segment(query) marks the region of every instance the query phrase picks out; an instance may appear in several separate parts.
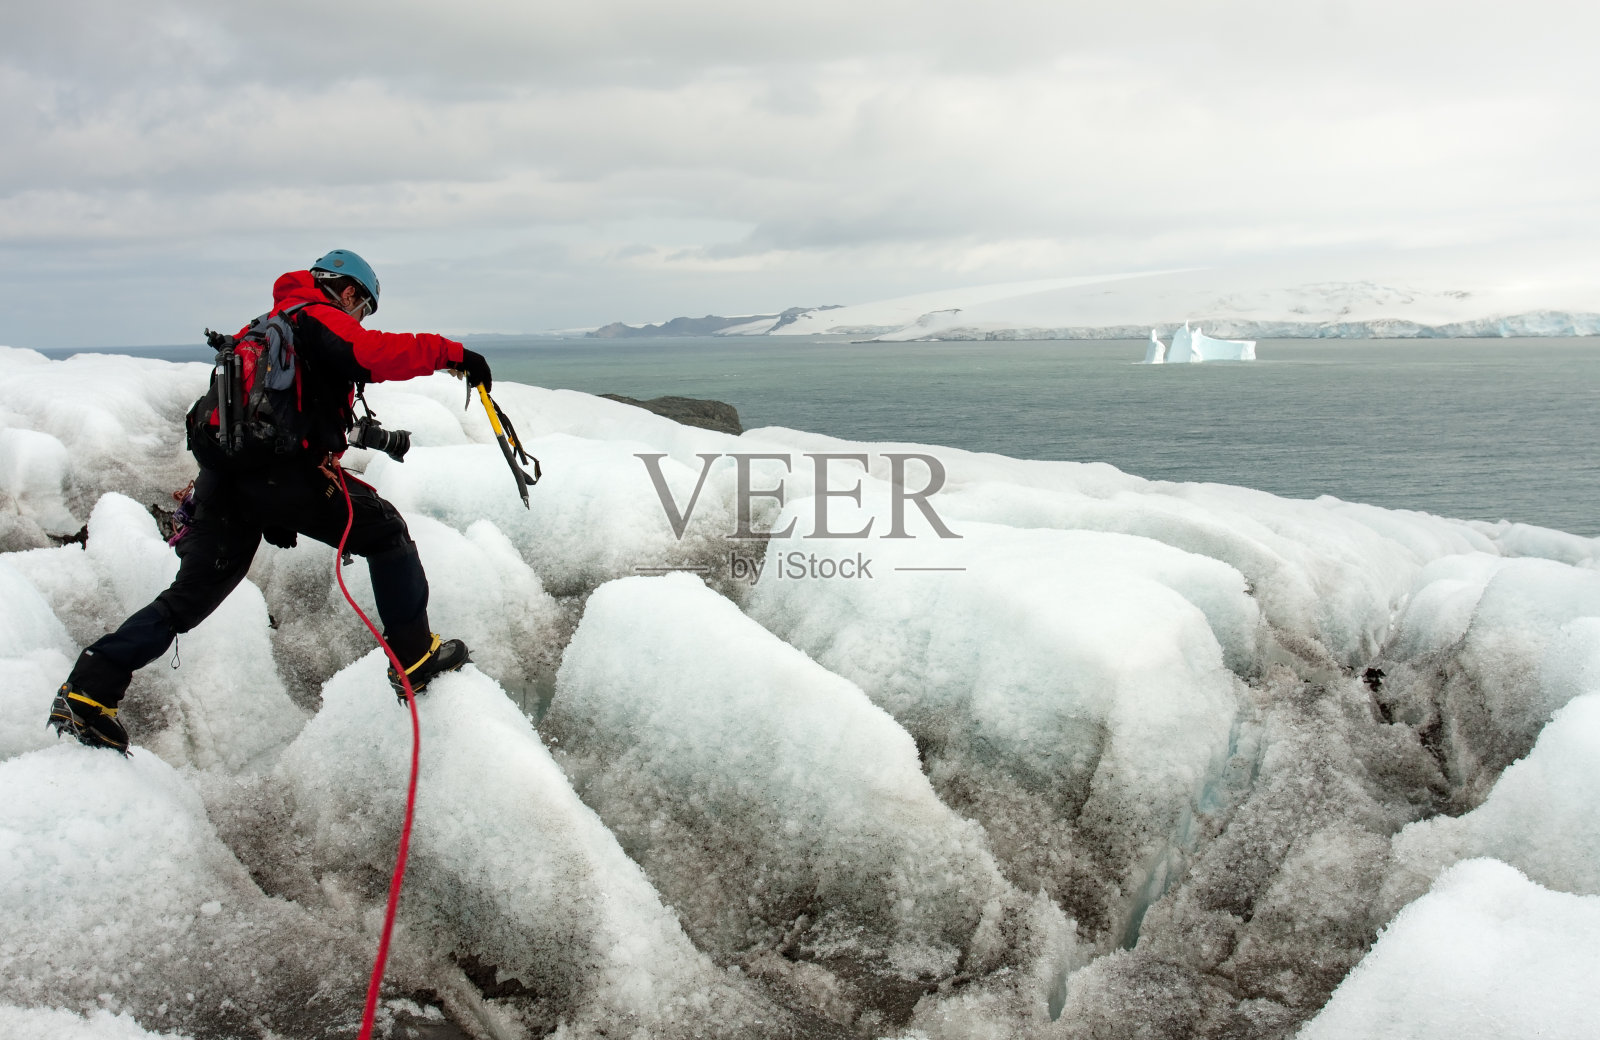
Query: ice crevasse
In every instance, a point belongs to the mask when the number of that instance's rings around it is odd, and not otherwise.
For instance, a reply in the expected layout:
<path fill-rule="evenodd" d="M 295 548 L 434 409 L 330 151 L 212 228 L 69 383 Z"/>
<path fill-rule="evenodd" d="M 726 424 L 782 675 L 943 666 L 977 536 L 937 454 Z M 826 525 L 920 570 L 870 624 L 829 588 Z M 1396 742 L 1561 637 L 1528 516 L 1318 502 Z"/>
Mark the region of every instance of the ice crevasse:
<path fill-rule="evenodd" d="M 717 435 L 583 394 L 504 383 L 496 393 L 548 473 L 523 510 L 481 413 L 461 412 L 459 383 L 436 376 L 368 390 L 387 424 L 416 433 L 406 464 L 353 451 L 347 461 L 404 511 L 432 581 L 434 627 L 470 641 L 475 664 L 438 680 L 421 700 L 422 772 L 413 856 L 380 1017 L 380 1035 L 989 1038 L 1581 1035 L 1600 1009 L 1589 985 L 1600 940 L 1600 836 L 1590 810 L 1600 789 L 1600 584 L 1594 541 L 1520 525 L 1480 523 L 1211 485 L 1148 482 L 1102 465 L 1028 462 L 920 445 L 857 444 L 780 428 Z M 355 1030 L 399 824 L 411 735 L 368 638 L 335 589 L 330 547 L 261 548 L 247 582 L 166 661 L 137 675 L 123 712 L 136 744 L 130 759 L 54 741 L 42 726 L 45 708 L 77 650 L 162 588 L 176 568 L 149 509 L 193 473 L 179 433 L 206 366 L 0 349 L 0 910 L 0 1034 L 23 1037 L 348 1037 Z M 947 479 L 932 501 L 951 538 L 898 498 L 893 454 L 935 456 Z M 786 488 L 752 519 L 780 538 L 729 541 L 739 521 L 737 452 L 750 454 L 753 486 Z M 698 503 L 675 533 L 640 454 L 653 455 L 674 504 Z M 822 492 L 807 453 L 845 455 Z M 370 588 L 358 563 L 347 578 L 369 612 Z M 910 538 L 887 539 L 899 507 Z"/>

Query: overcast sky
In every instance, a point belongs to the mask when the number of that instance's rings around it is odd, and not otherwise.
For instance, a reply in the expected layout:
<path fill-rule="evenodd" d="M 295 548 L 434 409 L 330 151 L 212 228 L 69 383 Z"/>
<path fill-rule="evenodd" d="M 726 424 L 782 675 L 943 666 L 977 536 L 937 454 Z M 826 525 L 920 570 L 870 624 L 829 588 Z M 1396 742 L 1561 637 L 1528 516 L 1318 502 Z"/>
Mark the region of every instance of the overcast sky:
<path fill-rule="evenodd" d="M 7 0 L 0 37 L 0 343 L 33 347 L 183 343 L 266 309 L 272 278 L 338 246 L 363 253 L 384 281 L 379 328 L 450 331 L 520 331 L 842 303 L 983 282 L 1175 267 L 1331 249 L 1479 244 L 1514 238 L 1592 236 L 1600 227 L 1597 8 L 1572 2 L 989 2 L 529 2 Z"/>

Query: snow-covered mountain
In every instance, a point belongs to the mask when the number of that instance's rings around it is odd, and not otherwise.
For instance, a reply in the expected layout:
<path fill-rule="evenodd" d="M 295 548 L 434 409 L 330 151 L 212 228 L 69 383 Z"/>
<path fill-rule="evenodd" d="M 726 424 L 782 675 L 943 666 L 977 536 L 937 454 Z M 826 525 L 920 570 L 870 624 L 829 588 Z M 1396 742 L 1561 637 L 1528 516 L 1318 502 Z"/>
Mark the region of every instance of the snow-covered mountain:
<path fill-rule="evenodd" d="M 878 341 L 1001 339 L 1145 338 L 1153 326 L 1165 336 L 1188 320 L 1215 335 L 1240 338 L 1600 335 L 1600 258 L 1584 244 L 1544 244 L 1512 248 L 1355 254 L 1249 265 L 978 286 L 803 313 L 786 323 L 728 328 L 723 334 L 846 335 Z"/>
<path fill-rule="evenodd" d="M 1150 482 L 1099 464 L 1021 461 L 930 446 L 851 443 L 783 428 L 717 434 L 589 395 L 500 382 L 495 391 L 546 472 L 524 510 L 481 413 L 461 412 L 460 383 L 443 375 L 367 389 L 384 419 L 415 434 L 406 463 L 353 451 L 347 460 L 404 512 L 431 579 L 434 625 L 471 643 L 475 662 L 423 694 L 419 813 L 378 1035 L 524 1040 L 538 1036 L 1085 1040 L 1158 1036 L 1253 1038 L 1591 1036 L 1600 1004 L 1600 542 L 1528 526 L 1467 521 L 1213 485 Z M 132 758 L 56 741 L 43 726 L 50 699 L 79 649 L 167 584 L 177 565 L 147 508 L 193 475 L 180 430 L 209 366 L 87 355 L 60 362 L 0 347 L 0 1037 L 339 1039 L 354 1034 L 400 824 L 411 741 L 379 654 L 335 588 L 331 547 L 262 547 L 246 582 L 165 661 L 140 672 L 124 705 Z M 782 485 L 786 505 L 741 510 L 740 491 Z M 359 564 L 346 575 L 369 612 L 371 589 Z M 729 539 L 748 515 L 772 540 Z M 814 458 L 833 453 L 832 482 L 819 485 Z"/>

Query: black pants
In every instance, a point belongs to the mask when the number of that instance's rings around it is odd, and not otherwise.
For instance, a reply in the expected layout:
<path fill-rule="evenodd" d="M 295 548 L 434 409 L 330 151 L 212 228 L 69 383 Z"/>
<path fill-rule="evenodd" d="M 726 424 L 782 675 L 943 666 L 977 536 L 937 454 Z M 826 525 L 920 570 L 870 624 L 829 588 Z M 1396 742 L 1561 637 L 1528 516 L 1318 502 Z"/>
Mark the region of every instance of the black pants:
<path fill-rule="evenodd" d="M 336 482 L 314 467 L 300 466 L 241 475 L 224 475 L 202 468 L 195 487 L 194 521 L 177 546 L 181 566 L 172 585 L 121 625 L 82 652 L 69 679 L 81 691 L 110 707 L 123 697 L 133 672 L 164 654 L 177 634 L 189 631 L 210 615 L 245 577 L 265 530 L 295 532 L 336 547 L 350 519 L 346 551 L 367 558 L 377 610 L 392 648 L 403 662 L 414 662 L 426 654 L 431 638 L 427 616 L 428 586 L 417 551 L 399 512 L 365 483 L 348 477 L 350 507 Z"/>

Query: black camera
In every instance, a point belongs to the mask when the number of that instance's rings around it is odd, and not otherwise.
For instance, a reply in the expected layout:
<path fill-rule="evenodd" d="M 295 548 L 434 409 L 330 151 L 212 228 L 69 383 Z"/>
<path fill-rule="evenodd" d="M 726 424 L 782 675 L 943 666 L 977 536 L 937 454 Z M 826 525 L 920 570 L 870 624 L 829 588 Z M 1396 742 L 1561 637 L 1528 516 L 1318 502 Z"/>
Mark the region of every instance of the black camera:
<path fill-rule="evenodd" d="M 402 462 L 410 447 L 410 432 L 403 430 L 390 431 L 383 429 L 377 419 L 369 415 L 362 418 L 358 421 L 348 440 L 349 447 L 366 448 L 384 452 L 397 462 Z"/>

